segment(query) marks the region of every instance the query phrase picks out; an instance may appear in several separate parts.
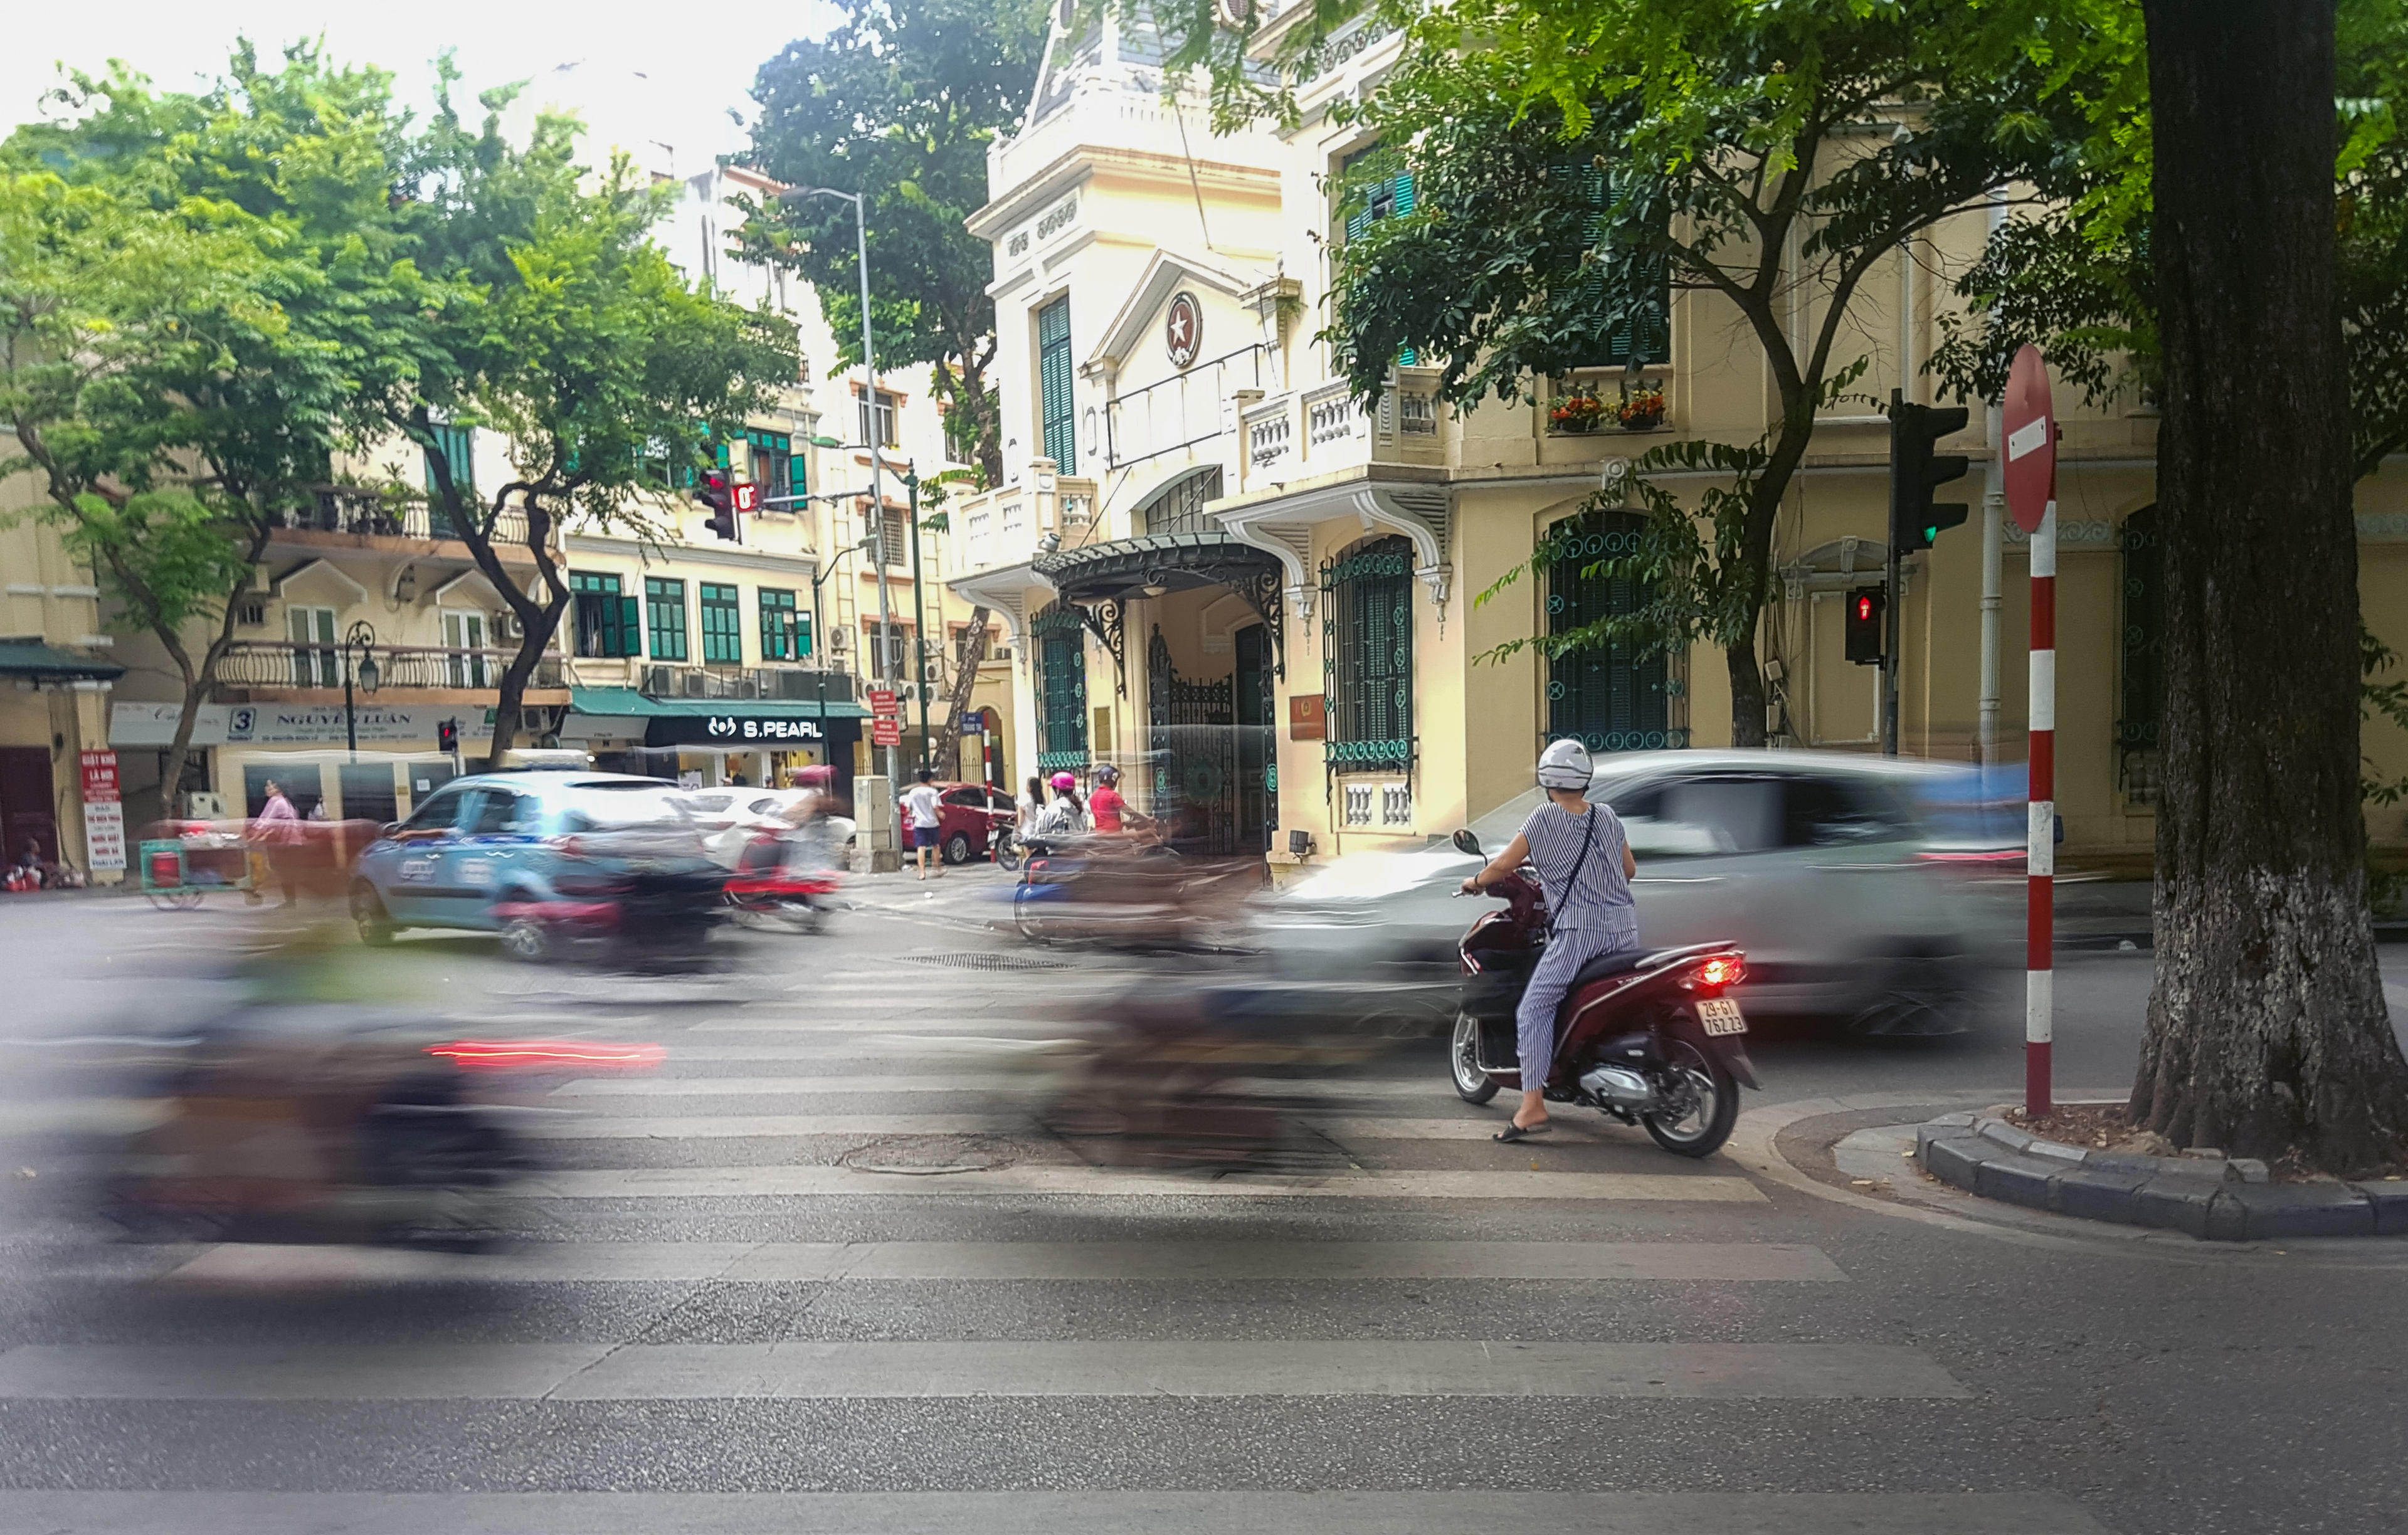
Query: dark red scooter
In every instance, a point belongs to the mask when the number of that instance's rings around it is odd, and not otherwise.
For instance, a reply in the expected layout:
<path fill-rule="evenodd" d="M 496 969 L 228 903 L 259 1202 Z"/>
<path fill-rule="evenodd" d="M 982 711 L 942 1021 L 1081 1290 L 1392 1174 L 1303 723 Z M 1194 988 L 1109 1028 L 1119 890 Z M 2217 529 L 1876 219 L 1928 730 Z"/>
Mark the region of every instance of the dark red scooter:
<path fill-rule="evenodd" d="M 1762 1090 L 1743 1045 L 1746 1025 L 1739 1004 L 1724 994 L 1745 976 L 1744 953 L 1731 943 L 1716 942 L 1670 949 L 1627 951 L 1599 957 L 1582 968 L 1558 1011 L 1553 1071 L 1542 1088 L 1546 1100 L 1590 1106 L 1627 1124 L 1641 1125 L 1659 1146 L 1677 1155 L 1702 1158 L 1723 1146 L 1736 1124 L 1740 1086 Z M 1450 1075 L 1458 1096 L 1484 1104 L 1502 1087 L 1521 1088 L 1513 1014 L 1547 938 L 1548 916 L 1541 883 L 1526 868 L 1489 888 L 1508 905 L 1479 917 L 1458 944 L 1464 973 L 1463 1001 L 1450 1043 Z M 1479 841 L 1467 830 L 1455 833 L 1455 847 L 1480 856 Z"/>

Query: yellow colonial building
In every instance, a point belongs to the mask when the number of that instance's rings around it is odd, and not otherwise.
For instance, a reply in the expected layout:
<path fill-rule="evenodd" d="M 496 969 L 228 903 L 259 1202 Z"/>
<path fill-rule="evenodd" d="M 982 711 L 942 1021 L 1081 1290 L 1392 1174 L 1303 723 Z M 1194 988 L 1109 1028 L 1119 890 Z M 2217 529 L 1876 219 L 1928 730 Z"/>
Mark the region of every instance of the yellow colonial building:
<path fill-rule="evenodd" d="M 1282 862 L 1440 836 L 1526 788 L 1543 743 L 1574 735 L 1601 753 L 1729 744 L 1729 688 L 1718 648 L 1647 663 L 1612 653 L 1488 659 L 1501 644 L 1584 624 L 1629 596 L 1570 562 L 1479 596 L 1546 542 L 1600 556 L 1632 533 L 1627 461 L 1671 438 L 1755 442 L 1776 418 L 1776 397 L 1747 330 L 1720 298 L 1683 292 L 1635 361 L 1668 409 L 1648 430 L 1565 430 L 1542 402 L 1457 410 L 1438 400 L 1435 367 L 1398 366 L 1376 409 L 1358 409 L 1321 344 L 1338 180 L 1369 140 L 1326 109 L 1375 88 L 1402 42 L 1369 21 L 1333 41 L 1326 73 L 1301 84 L 1299 126 L 1211 137 L 1201 101 L 1164 96 L 1157 38 L 1109 17 L 1078 37 L 1055 34 L 1024 126 L 989 151 L 990 201 L 969 222 L 993 247 L 1010 482 L 954 506 L 948 580 L 1010 626 L 1013 776 L 1109 760 L 1132 765 L 1138 799 L 1180 807 L 1195 837 Z M 2060 390 L 2058 791 L 2070 864 L 2143 872 L 2153 849 L 2158 569 L 2153 528 L 2155 412 L 2135 399 L 2083 409 Z M 1775 532 L 1776 589 L 1757 635 L 1776 744 L 1880 751 L 1879 670 L 1846 659 L 1842 614 L 1852 590 L 1879 582 L 1886 552 L 1888 420 L 1869 406 L 1842 404 L 1823 416 Z M 1995 456 L 1996 418 L 1976 407 L 1967 430 L 1942 446 L 1972 458 L 1970 523 L 1904 561 L 1899 739 L 1904 753 L 1975 762 L 1986 731 L 2007 761 L 2022 756 L 2028 592 L 2023 542 L 1983 469 Z M 1845 345 L 1869 362 L 1856 394 L 1931 401 L 1925 365 L 1953 301 L 1944 280 L 1977 252 L 1995 212 L 1973 210 L 1868 277 L 1845 325 Z M 2360 488 L 2362 607 L 2378 638 L 2408 651 L 2408 468 L 2395 464 Z M 1602 343 L 1595 369 L 1548 382 L 1541 400 L 1595 388 L 1611 397 L 1633 358 Z M 2388 773 L 2408 771 L 2408 738 L 2372 725 L 2367 752 Z M 2408 852 L 2398 808 L 2369 811 L 2379 852 Z M 1412 206 L 1409 178 L 1367 216 Z"/>

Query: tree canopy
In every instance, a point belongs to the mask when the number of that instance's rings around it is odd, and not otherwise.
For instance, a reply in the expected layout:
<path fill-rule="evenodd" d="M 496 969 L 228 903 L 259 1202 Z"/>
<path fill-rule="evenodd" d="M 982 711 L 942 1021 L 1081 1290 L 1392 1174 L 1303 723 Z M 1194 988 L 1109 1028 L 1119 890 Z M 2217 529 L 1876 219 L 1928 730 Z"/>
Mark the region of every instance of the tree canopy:
<path fill-rule="evenodd" d="M 874 342 L 881 366 L 933 364 L 952 454 L 996 483 L 1002 478 L 998 402 L 988 372 L 994 358 L 993 255 L 986 243 L 967 232 L 964 221 L 987 201 L 986 149 L 1026 108 L 1045 41 L 1050 7 L 1034 0 L 845 0 L 843 21 L 821 40 L 797 40 L 762 66 L 754 93 L 762 110 L 745 163 L 789 185 L 859 191 L 864 196 Z M 755 208 L 738 239 L 743 254 L 794 269 L 817 289 L 844 366 L 860 363 L 859 280 L 853 208 L 844 199 L 822 197 Z"/>

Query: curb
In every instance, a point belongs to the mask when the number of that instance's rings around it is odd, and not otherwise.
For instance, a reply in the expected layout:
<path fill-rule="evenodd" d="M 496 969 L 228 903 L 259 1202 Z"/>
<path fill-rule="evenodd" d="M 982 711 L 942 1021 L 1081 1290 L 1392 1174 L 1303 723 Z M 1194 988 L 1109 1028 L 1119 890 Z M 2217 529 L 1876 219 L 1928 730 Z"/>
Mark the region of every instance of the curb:
<path fill-rule="evenodd" d="M 2263 1162 L 2211 1156 L 2163 1157 L 2086 1150 L 2031 1136 L 1997 1117 L 1962 1112 L 1942 1115 L 1917 1127 L 1915 1161 L 1935 1178 L 1975 1195 L 2036 1210 L 2105 1222 L 2182 1232 L 2200 1241 L 2225 1241 L 2408 1234 L 2408 1183 L 2272 1184 Z"/>

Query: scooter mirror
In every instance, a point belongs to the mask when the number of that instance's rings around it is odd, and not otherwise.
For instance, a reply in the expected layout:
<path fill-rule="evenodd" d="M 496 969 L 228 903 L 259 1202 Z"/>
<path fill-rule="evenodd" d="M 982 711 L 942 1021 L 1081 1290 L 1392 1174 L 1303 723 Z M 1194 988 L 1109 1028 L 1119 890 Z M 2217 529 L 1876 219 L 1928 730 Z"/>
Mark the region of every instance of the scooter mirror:
<path fill-rule="evenodd" d="M 1475 856 L 1481 855 L 1483 851 L 1478 839 L 1469 828 L 1458 828 L 1452 836 L 1453 844 L 1459 852 Z"/>

